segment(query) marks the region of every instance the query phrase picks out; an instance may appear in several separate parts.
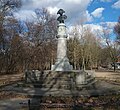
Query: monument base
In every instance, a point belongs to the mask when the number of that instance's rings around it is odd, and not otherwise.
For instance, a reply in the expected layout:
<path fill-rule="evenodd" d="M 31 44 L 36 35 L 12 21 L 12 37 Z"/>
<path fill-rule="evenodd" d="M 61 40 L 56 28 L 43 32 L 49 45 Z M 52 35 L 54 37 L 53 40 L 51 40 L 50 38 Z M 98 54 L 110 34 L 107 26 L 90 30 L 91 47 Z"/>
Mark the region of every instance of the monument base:
<path fill-rule="evenodd" d="M 57 89 L 68 90 L 81 90 L 79 89 L 83 88 L 93 85 L 95 82 L 95 78 L 93 76 L 86 72 L 81 70 L 82 71 L 78 70 L 79 71 L 75 70 L 70 72 L 54 71 L 47 71 L 41 72 L 37 70 L 33 70 L 35 71 L 26 71 L 25 76 L 25 81 L 26 83 L 34 85 L 34 87 L 39 87 L 45 89 L 52 90 L 56 89 L 59 90 Z"/>
<path fill-rule="evenodd" d="M 65 59 L 57 59 L 57 60 L 55 64 L 56 65 L 52 65 L 51 70 L 54 71 L 72 71 L 73 69 L 72 65 L 70 65 L 68 58 L 63 58 Z"/>

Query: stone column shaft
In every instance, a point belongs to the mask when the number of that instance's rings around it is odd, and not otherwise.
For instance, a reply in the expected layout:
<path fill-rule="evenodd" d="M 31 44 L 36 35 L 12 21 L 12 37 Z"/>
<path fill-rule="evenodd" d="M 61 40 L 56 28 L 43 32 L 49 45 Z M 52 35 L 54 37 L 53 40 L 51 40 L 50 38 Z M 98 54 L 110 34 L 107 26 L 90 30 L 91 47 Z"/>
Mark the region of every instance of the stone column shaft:
<path fill-rule="evenodd" d="M 66 42 L 67 38 L 66 27 L 64 23 L 60 23 L 58 26 L 58 32 L 57 36 L 58 40 L 57 51 L 57 57 L 55 65 L 52 65 L 52 66 L 51 70 L 58 71 L 68 71 L 72 70 L 72 67 L 69 63 L 69 61 L 67 57 L 67 43 L 66 45 L 67 41 Z"/>

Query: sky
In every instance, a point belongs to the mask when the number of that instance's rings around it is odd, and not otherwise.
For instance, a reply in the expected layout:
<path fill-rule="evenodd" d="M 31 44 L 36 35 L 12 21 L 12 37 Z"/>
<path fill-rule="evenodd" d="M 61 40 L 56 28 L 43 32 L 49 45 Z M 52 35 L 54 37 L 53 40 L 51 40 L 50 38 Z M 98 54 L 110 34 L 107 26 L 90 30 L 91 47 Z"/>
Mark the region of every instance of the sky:
<path fill-rule="evenodd" d="M 48 9 L 48 11 L 52 14 L 56 14 L 57 12 L 60 8 L 64 9 L 68 18 L 67 18 L 66 22 L 67 26 L 72 26 L 79 22 L 80 20 L 84 20 L 84 24 L 87 25 L 92 26 L 90 27 L 94 30 L 100 29 L 103 27 L 101 26 L 106 26 L 111 29 L 112 29 L 118 20 L 118 18 L 120 15 L 120 0 L 22 0 L 22 4 L 23 4 L 20 10 L 19 11 L 14 13 L 14 15 L 17 19 L 30 21 L 34 20 L 36 15 L 35 13 L 35 9 L 40 8 L 40 9 L 44 8 Z"/>

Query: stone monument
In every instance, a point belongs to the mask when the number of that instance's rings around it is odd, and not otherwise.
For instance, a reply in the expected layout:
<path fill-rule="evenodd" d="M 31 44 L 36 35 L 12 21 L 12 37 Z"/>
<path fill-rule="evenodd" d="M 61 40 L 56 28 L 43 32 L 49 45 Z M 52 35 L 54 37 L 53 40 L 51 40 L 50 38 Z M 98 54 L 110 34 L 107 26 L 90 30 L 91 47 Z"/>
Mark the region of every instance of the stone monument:
<path fill-rule="evenodd" d="M 55 64 L 56 65 L 52 65 L 51 70 L 54 71 L 71 71 L 73 68 L 71 64 L 70 66 L 69 59 L 67 57 L 67 43 L 66 45 L 67 41 L 66 43 L 67 38 L 66 25 L 65 27 L 64 20 L 67 19 L 67 16 L 63 14 L 66 12 L 62 9 L 61 9 L 56 13 L 60 15 L 57 19 L 59 21 L 58 30 L 57 37 L 58 41 L 57 48 L 57 58 Z"/>
<path fill-rule="evenodd" d="M 29 83 L 34 84 L 35 87 L 39 87 L 43 89 L 52 90 L 58 89 L 56 90 L 59 92 L 60 92 L 59 89 L 64 90 L 74 91 L 74 92 L 78 90 L 78 93 L 80 89 L 85 87 L 90 86 L 93 84 L 94 84 L 95 80 L 93 79 L 95 79 L 90 71 L 77 70 L 73 70 L 72 64 L 71 66 L 67 57 L 67 36 L 66 27 L 64 23 L 64 21 L 67 17 L 68 16 L 64 15 L 65 11 L 62 9 L 60 9 L 57 14 L 61 15 L 56 19 L 59 21 L 57 37 L 58 41 L 57 48 L 57 56 L 55 64 L 51 66 L 51 71 L 46 71 L 42 72 L 38 70 L 27 70 L 25 73 L 25 79 L 26 83 L 31 84 Z M 48 94 L 51 94 L 49 91 Z M 55 95 L 54 92 L 53 95 Z M 58 92 L 57 95 L 59 95 Z"/>

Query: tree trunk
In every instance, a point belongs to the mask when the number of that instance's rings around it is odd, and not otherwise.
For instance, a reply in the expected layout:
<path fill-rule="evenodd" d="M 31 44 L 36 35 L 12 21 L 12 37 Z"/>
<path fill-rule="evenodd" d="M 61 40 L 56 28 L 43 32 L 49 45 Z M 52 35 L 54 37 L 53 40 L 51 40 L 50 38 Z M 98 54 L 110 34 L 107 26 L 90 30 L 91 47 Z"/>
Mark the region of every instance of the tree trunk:
<path fill-rule="evenodd" d="M 114 72 L 116 71 L 116 67 L 115 62 L 113 62 Z"/>

